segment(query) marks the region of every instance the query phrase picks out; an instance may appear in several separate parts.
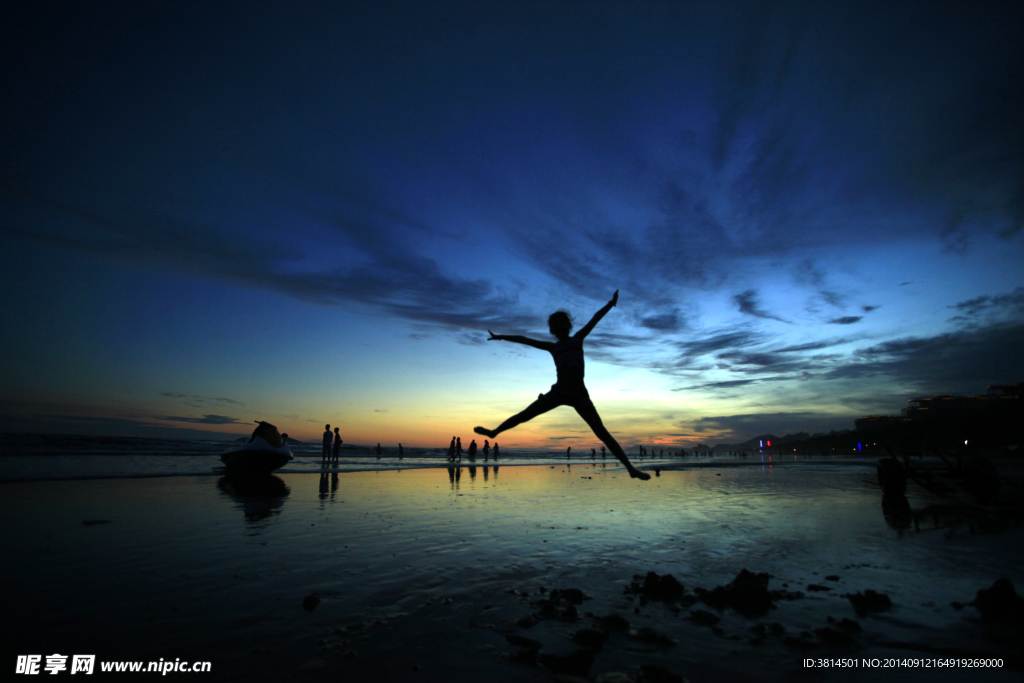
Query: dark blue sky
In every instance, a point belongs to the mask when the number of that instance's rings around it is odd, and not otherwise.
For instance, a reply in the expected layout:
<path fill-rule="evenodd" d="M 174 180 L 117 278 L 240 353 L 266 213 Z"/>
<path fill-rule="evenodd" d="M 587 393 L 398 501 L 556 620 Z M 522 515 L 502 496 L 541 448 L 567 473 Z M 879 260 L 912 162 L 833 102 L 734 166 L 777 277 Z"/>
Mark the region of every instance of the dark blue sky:
<path fill-rule="evenodd" d="M 630 439 L 668 443 L 746 438 L 759 432 L 845 428 L 865 412 L 895 412 L 913 393 L 982 392 L 987 384 L 1024 380 L 1024 137 L 1021 3 L 515 3 L 319 5 L 184 3 L 53 5 L 14 2 L 0 9 L 2 72 L 0 147 L 0 235 L 7 257 L 2 282 L 8 321 L 0 342 L 7 362 L 0 374 L 0 427 L 155 434 L 186 430 L 243 431 L 251 419 L 272 419 L 310 436 L 327 420 L 344 426 L 356 440 L 434 441 L 517 410 L 553 380 L 549 358 L 483 342 L 487 329 L 543 336 L 546 314 L 563 306 L 584 320 L 618 288 L 622 302 L 588 341 L 588 384 L 612 431 Z M 574 415 L 555 413 L 513 437 L 534 445 L 586 434 Z"/>

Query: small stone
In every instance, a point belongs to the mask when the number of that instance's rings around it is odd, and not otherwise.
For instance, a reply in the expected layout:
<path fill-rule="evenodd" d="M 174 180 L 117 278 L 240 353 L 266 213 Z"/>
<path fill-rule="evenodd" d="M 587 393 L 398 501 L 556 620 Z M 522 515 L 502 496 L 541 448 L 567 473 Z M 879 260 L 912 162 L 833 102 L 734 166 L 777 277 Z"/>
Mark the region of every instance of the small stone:
<path fill-rule="evenodd" d="M 594 655 L 590 650 L 582 649 L 565 656 L 542 654 L 537 657 L 539 663 L 557 674 L 561 674 L 584 677 L 588 676 L 589 672 L 594 660 Z"/>
<path fill-rule="evenodd" d="M 703 625 L 710 626 L 717 624 L 720 619 L 717 615 L 705 610 L 696 610 L 690 613 L 689 618 L 696 623 Z"/>
<path fill-rule="evenodd" d="M 1010 580 L 1006 577 L 998 579 L 989 589 L 979 589 L 973 604 L 981 615 L 983 620 L 1020 625 L 1024 624 L 1024 600 L 1016 592 Z"/>
<path fill-rule="evenodd" d="M 625 618 L 616 614 L 609 615 L 595 618 L 595 624 L 604 629 L 612 631 L 624 632 L 629 630 L 629 621 Z"/>
<path fill-rule="evenodd" d="M 848 633 L 831 627 L 815 628 L 815 633 L 824 644 L 834 647 L 848 647 L 856 644 L 854 637 Z"/>
<path fill-rule="evenodd" d="M 679 642 L 665 635 L 660 633 L 649 627 L 644 627 L 638 630 L 630 630 L 627 636 L 634 640 L 655 644 L 664 647 L 670 647 Z"/>
<path fill-rule="evenodd" d="M 617 671 L 613 671 L 611 672 L 605 672 L 601 674 L 595 679 L 595 683 L 635 683 L 634 679 L 625 672 Z"/>
<path fill-rule="evenodd" d="M 514 634 L 506 634 L 505 637 L 508 642 L 516 647 L 539 650 L 541 648 L 542 644 L 538 641 Z"/>
<path fill-rule="evenodd" d="M 597 651 L 601 650 L 608 637 L 608 632 L 589 628 L 585 628 L 577 631 L 572 635 L 572 639 L 581 646 Z"/>
<path fill-rule="evenodd" d="M 644 664 L 641 668 L 641 676 L 640 683 L 684 683 L 684 678 L 661 665 L 655 664 Z"/>
<path fill-rule="evenodd" d="M 858 616 L 863 616 L 870 612 L 878 612 L 886 610 L 890 608 L 892 604 L 890 598 L 885 594 L 877 592 L 871 589 L 866 589 L 863 593 L 849 594 L 842 596 L 849 599 L 855 610 Z"/>

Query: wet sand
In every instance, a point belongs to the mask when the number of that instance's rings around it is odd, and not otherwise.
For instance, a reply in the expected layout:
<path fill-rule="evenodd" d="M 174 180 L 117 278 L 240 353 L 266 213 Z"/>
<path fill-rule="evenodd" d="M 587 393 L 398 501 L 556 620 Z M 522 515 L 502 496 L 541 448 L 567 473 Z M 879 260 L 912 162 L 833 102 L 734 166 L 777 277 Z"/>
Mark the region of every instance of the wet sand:
<path fill-rule="evenodd" d="M 3 586 L 5 667 L 19 654 L 96 654 L 98 660 L 203 660 L 213 665 L 202 680 L 450 681 L 641 680 L 643 665 L 658 665 L 695 683 L 714 680 L 1021 680 L 1020 629 L 988 624 L 968 602 L 1002 576 L 1024 590 L 1024 569 L 1019 561 L 1024 532 L 1018 522 L 947 506 L 916 517 L 883 512 L 873 469 L 822 465 L 712 468 L 663 472 L 647 484 L 633 481 L 619 468 L 575 464 L 571 467 L 469 467 L 328 475 L 284 474 L 255 483 L 216 476 L 17 483 L 0 485 L 4 533 Z M 790 592 L 762 614 L 746 615 L 700 602 L 695 591 L 727 584 L 743 569 L 770 574 L 768 589 Z M 805 669 L 803 658 L 955 657 L 1003 658 L 1003 669 Z M 611 614 L 629 621 L 626 631 L 612 630 L 585 672 L 559 673 L 560 658 L 583 649 L 570 636 Z M 683 598 L 666 603 L 625 592 L 635 575 L 672 574 L 685 587 Z M 859 615 L 845 596 L 870 589 L 889 595 L 891 608 Z M 566 592 L 551 600 L 552 589 L 578 589 L 586 595 L 572 617 Z M 911 485 L 907 500 L 914 511 L 936 503 Z M 522 648 L 512 635 L 540 643 Z"/>

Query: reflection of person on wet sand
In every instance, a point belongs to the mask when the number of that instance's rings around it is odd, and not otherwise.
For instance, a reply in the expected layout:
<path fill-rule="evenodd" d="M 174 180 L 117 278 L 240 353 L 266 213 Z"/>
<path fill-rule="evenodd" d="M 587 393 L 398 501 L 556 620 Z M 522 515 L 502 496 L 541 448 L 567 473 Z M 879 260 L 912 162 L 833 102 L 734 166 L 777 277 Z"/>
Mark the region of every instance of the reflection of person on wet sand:
<path fill-rule="evenodd" d="M 627 469 L 631 477 L 646 480 L 651 476 L 636 469 L 632 464 L 618 443 L 604 426 L 590 398 L 584 383 L 584 364 L 583 341 L 609 310 L 617 304 L 618 294 L 617 290 L 610 302 L 599 310 L 587 324 L 574 335 L 570 336 L 572 322 L 567 312 L 559 311 L 551 315 L 548 320 L 550 332 L 559 340 L 555 343 L 535 340 L 520 335 L 494 335 L 492 331 L 489 340 L 506 340 L 551 352 L 556 366 L 557 380 L 548 393 L 540 395 L 537 400 L 521 412 L 511 417 L 493 430 L 479 426 L 474 429 L 476 433 L 493 438 L 500 433 L 562 405 L 572 406 L 600 440 L 605 444 Z"/>

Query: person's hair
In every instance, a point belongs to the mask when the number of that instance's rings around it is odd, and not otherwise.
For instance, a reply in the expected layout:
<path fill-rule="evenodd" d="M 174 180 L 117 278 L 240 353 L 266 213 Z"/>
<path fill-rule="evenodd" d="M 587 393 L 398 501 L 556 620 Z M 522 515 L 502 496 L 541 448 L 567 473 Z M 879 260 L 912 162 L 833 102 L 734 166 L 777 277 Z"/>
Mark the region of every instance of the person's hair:
<path fill-rule="evenodd" d="M 326 425 L 325 426 L 325 430 L 329 430 L 330 429 L 330 425 L 328 424 Z"/>
<path fill-rule="evenodd" d="M 567 327 L 570 332 L 573 325 L 573 320 L 569 313 L 563 310 L 559 310 L 549 316 L 548 322 L 549 328 L 560 327 Z"/>

